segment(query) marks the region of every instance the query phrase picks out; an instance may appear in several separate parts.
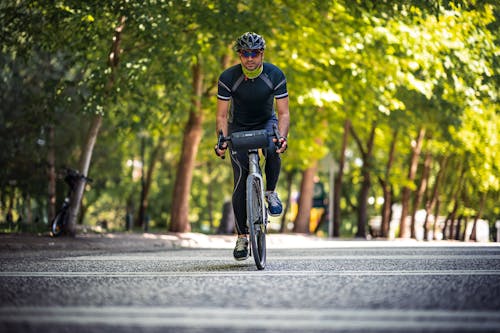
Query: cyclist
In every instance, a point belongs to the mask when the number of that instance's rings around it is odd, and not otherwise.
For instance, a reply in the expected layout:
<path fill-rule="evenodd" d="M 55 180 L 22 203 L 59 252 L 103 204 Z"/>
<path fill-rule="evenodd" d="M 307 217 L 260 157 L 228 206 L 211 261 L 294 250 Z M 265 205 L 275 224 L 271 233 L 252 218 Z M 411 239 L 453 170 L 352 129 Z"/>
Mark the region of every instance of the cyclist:
<path fill-rule="evenodd" d="M 265 159 L 266 191 L 265 195 L 268 205 L 268 209 L 271 216 L 279 216 L 282 212 L 282 203 L 275 191 L 281 168 L 281 159 L 279 155 L 287 149 L 287 137 L 289 126 L 289 101 L 285 75 L 277 66 L 263 61 L 266 43 L 263 37 L 253 32 L 246 32 L 235 41 L 234 49 L 239 55 L 240 63 L 223 71 L 219 78 L 218 85 L 216 127 L 216 132 L 221 131 L 226 136 L 234 132 L 265 129 L 272 133 L 273 125 L 278 124 L 278 129 L 281 136 L 278 140 L 282 143 L 281 148 L 276 149 L 271 141 L 269 148 L 264 150 Z M 247 151 L 230 151 L 234 180 L 234 189 L 232 199 L 238 236 L 233 254 L 236 260 L 244 260 L 249 257 L 248 244 L 248 229 L 246 225 L 246 180 L 248 173 L 248 158 Z M 215 151 L 218 156 L 223 156 L 227 147 L 226 142 L 221 150 L 215 147 Z"/>

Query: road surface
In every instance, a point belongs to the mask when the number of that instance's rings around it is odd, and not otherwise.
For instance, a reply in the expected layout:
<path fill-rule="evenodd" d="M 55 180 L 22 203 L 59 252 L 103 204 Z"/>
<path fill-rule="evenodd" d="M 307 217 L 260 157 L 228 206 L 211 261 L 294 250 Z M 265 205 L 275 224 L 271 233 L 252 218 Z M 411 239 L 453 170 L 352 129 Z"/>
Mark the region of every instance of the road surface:
<path fill-rule="evenodd" d="M 227 332 L 500 332 L 500 246 L 492 244 L 398 241 L 361 241 L 321 240 L 300 236 L 270 235 L 267 270 L 258 271 L 253 261 L 237 262 L 232 259 L 233 238 L 222 236 L 196 236 L 171 238 L 153 235 L 137 236 L 118 235 L 106 238 L 78 239 L 74 242 L 38 236 L 29 246 L 30 237 L 21 238 L 17 243 L 11 237 L 0 246 L 0 332 Z"/>

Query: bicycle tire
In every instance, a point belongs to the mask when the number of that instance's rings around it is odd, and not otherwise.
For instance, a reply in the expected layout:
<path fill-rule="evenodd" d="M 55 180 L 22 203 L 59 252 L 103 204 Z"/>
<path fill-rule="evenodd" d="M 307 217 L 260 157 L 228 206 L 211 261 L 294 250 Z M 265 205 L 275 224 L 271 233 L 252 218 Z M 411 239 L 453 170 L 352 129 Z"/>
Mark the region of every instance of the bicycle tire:
<path fill-rule="evenodd" d="M 258 269 L 263 270 L 266 265 L 266 223 L 267 213 L 263 199 L 262 179 L 257 177 L 250 176 L 247 182 L 247 219 L 251 242 L 251 253 Z"/>
<path fill-rule="evenodd" d="M 52 221 L 51 226 L 51 235 L 54 237 L 61 235 L 64 229 L 65 220 L 66 220 L 68 213 L 67 215 L 67 210 L 59 211 Z"/>

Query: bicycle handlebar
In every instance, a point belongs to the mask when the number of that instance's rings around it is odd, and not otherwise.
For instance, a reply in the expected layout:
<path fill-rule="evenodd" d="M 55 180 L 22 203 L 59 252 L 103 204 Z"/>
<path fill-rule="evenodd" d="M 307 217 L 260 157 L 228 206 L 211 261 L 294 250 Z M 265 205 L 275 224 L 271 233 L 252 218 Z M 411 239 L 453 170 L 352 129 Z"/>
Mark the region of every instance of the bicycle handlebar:
<path fill-rule="evenodd" d="M 254 131 L 244 132 L 236 132 L 229 136 L 224 136 L 221 129 L 220 131 L 219 131 L 218 139 L 216 147 L 216 155 L 217 153 L 217 149 L 220 150 L 224 149 L 223 144 L 226 142 L 232 142 L 236 141 L 237 138 L 239 143 L 241 140 L 241 136 L 235 137 L 233 136 L 237 133 L 249 133 Z M 267 137 L 271 137 L 276 138 L 276 141 L 273 140 L 276 147 L 279 149 L 282 147 L 282 142 L 279 140 L 283 137 L 280 134 L 276 125 L 273 125 L 273 131 L 271 132 L 267 132 Z M 226 155 L 222 155 L 221 158 L 224 159 Z M 257 147 L 257 148 L 261 148 L 262 146 Z M 243 135 L 244 138 L 247 135 Z M 251 148 L 251 149 L 255 149 L 255 148 Z M 261 133 L 258 134 L 262 135 Z M 258 132 L 260 131 L 255 131 Z"/>
<path fill-rule="evenodd" d="M 93 179 L 85 176 L 85 175 L 82 174 L 77 170 L 69 168 L 64 168 L 66 174 L 65 178 L 67 178 L 71 180 L 76 180 L 83 179 L 85 182 L 90 183 L 94 180 Z"/>
<path fill-rule="evenodd" d="M 281 136 L 276 125 L 273 125 L 273 127 L 274 137 L 278 140 L 275 143 L 278 149 L 282 148 L 282 142 L 280 140 Z"/>
<path fill-rule="evenodd" d="M 230 140 L 230 137 L 225 137 L 223 134 L 222 130 L 219 130 L 219 134 L 217 144 L 217 149 L 222 150 L 223 148 L 223 143 Z M 223 159 L 225 159 L 225 155 L 221 155 L 223 156 L 219 156 Z"/>

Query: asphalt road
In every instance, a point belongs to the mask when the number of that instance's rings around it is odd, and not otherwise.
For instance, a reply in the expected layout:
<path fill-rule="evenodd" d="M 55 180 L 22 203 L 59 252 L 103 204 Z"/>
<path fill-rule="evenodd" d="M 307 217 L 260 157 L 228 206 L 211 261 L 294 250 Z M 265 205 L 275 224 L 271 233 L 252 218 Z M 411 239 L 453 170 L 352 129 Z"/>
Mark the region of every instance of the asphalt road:
<path fill-rule="evenodd" d="M 314 238 L 273 235 L 269 241 L 267 269 L 258 272 L 253 261 L 237 262 L 232 259 L 233 237 L 136 236 L 56 240 L 45 237 L 0 239 L 0 332 L 225 332 L 500 332 L 500 245 L 493 244 L 362 241 L 319 241 Z"/>

